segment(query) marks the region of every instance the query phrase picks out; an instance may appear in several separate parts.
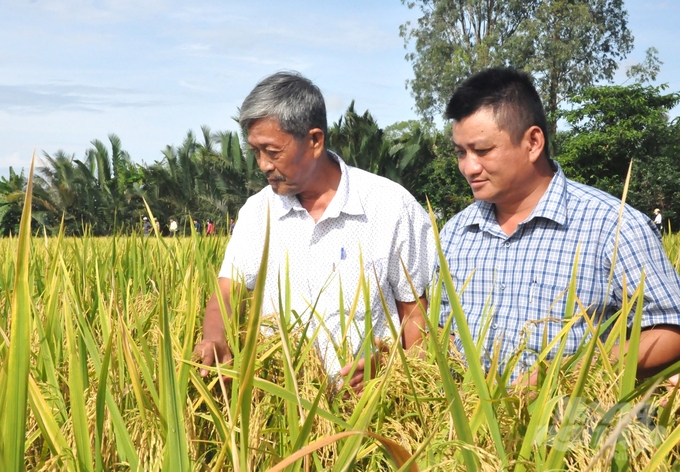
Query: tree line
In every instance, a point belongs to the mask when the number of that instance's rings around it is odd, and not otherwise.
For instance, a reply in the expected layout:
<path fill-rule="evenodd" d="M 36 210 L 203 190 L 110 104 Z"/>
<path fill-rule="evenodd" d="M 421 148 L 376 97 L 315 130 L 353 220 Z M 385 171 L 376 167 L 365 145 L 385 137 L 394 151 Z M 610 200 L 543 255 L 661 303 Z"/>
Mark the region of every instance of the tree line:
<path fill-rule="evenodd" d="M 400 32 L 406 47 L 413 47 L 404 58 L 413 64 L 414 78 L 407 82 L 421 120 L 402 122 L 381 128 L 368 111 L 357 113 L 353 103 L 329 130 L 327 144 L 350 164 L 398 181 L 423 204 L 428 200 L 444 220 L 473 201 L 468 185 L 458 172 L 448 124 L 439 130 L 433 125 L 456 86 L 471 74 L 491 66 L 510 66 L 532 73 L 545 105 L 551 133 L 550 152 L 563 167 L 568 177 L 621 197 L 629 162 L 634 161 L 627 202 L 649 215 L 657 206 L 671 223 L 680 213 L 679 121 L 668 116 L 680 99 L 678 93 L 666 93 L 666 86 L 643 85 L 655 80 L 661 65 L 656 49 L 648 48 L 645 60 L 626 69 L 631 85 L 592 86 L 601 81 L 611 82 L 620 62 L 633 48 L 633 38 L 621 0 L 402 0 L 403 4 L 420 12 L 419 20 L 401 25 Z M 165 146 L 161 160 L 149 165 L 133 162 L 117 135 L 108 135 L 108 144 L 94 139 L 82 158 L 59 151 L 51 155 L 44 152 L 45 167 L 39 169 L 34 188 L 33 225 L 55 233 L 63 217 L 66 233 L 104 235 L 138 228 L 147 203 L 161 223 L 173 216 L 185 229 L 193 218 L 203 222 L 210 218 L 224 229 L 246 199 L 266 185 L 252 154 L 246 150 L 238 132 L 213 131 L 204 125 L 198 135 L 189 131 L 180 146 Z M 17 232 L 27 177 L 11 169 L 9 178 L 0 177 L 0 236 Z M 566 124 L 558 133 L 558 122 Z"/>
<path fill-rule="evenodd" d="M 212 218 L 223 231 L 246 199 L 267 185 L 252 154 L 245 147 L 242 137 L 237 132 L 215 131 L 204 125 L 198 135 L 189 130 L 180 146 L 166 146 L 160 160 L 148 165 L 135 162 L 123 148 L 118 136 L 110 133 L 107 143 L 94 139 L 82 158 L 60 151 L 53 154 L 43 153 L 44 167 L 38 168 L 33 191 L 33 227 L 55 234 L 63 220 L 67 235 L 82 235 L 86 230 L 95 236 L 139 230 L 142 217 L 146 214 L 145 201 L 164 227 L 172 216 L 187 230 L 193 218 L 202 221 Z M 669 112 L 680 100 L 680 93 L 666 93 L 664 86 L 635 85 L 590 87 L 569 99 L 574 107 L 559 114 L 568 126 L 553 138 L 554 156 L 569 178 L 590 184 L 620 198 L 631 158 L 634 167 L 627 202 L 650 216 L 656 206 L 673 222 L 680 213 L 680 120 L 669 118 Z M 440 130 L 424 121 L 405 121 L 381 128 L 369 112 L 358 113 L 353 103 L 329 129 L 327 146 L 343 157 L 348 164 L 389 178 L 401 184 L 425 205 L 428 199 L 440 218 L 447 219 L 473 201 L 469 187 L 458 171 L 449 125 Z M 10 170 L 9 177 L 0 177 L 0 235 L 17 234 L 27 179 L 25 172 Z"/>

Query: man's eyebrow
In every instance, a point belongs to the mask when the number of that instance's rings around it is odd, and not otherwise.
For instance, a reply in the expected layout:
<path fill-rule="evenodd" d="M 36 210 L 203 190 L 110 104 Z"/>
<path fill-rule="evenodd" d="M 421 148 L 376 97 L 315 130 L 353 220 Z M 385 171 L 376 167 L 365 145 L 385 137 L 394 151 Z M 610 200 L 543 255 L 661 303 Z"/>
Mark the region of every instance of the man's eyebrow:
<path fill-rule="evenodd" d="M 478 140 L 470 142 L 465 145 L 460 144 L 452 140 L 455 147 L 466 148 L 464 147 L 469 147 L 474 149 L 479 147 L 486 148 L 491 147 L 494 145 L 492 143 L 485 141 L 484 138 Z"/>

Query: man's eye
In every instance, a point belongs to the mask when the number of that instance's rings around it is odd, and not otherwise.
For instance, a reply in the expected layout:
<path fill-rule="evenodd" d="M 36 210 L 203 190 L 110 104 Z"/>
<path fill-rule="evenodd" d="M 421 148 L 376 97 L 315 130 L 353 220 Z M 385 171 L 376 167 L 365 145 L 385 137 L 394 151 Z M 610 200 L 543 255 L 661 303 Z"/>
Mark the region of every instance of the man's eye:
<path fill-rule="evenodd" d="M 490 150 L 491 149 L 476 149 L 475 152 L 478 156 L 483 156 L 487 154 Z"/>
<path fill-rule="evenodd" d="M 276 159 L 278 156 L 280 152 L 279 150 L 275 150 L 267 149 L 265 151 L 267 155 L 270 159 Z"/>

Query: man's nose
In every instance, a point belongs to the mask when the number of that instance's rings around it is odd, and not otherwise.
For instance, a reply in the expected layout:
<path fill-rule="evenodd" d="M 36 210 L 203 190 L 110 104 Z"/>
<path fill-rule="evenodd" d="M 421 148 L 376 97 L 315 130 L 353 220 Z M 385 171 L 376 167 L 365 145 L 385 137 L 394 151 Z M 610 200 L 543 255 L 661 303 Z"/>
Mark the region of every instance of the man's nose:
<path fill-rule="evenodd" d="M 474 153 L 468 153 L 464 159 L 459 160 L 459 169 L 461 173 L 465 176 L 473 176 L 481 172 L 481 166 L 479 162 Z"/>
<path fill-rule="evenodd" d="M 265 156 L 267 155 L 261 155 L 257 160 L 258 165 L 260 169 L 263 173 L 265 173 L 274 169 L 274 167 L 272 161 Z"/>

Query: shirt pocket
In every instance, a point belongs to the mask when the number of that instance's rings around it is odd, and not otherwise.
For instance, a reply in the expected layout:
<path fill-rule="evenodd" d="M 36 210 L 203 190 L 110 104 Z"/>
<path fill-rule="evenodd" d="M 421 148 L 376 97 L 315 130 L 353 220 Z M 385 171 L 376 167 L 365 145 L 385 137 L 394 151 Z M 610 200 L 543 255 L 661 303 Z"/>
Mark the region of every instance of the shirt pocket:
<path fill-rule="evenodd" d="M 383 258 L 367 259 L 364 255 L 363 262 L 363 281 L 361 278 L 361 269 L 359 257 L 349 258 L 339 261 L 334 271 L 334 280 L 336 288 L 336 293 L 339 293 L 339 282 L 342 281 L 342 288 L 345 301 L 345 308 L 349 309 L 348 302 L 352 303 L 357 293 L 358 288 L 362 282 L 367 284 L 371 293 L 372 306 L 379 294 L 378 287 L 383 290 L 383 294 L 387 297 L 392 296 L 391 288 L 387 286 L 386 280 L 387 268 L 387 259 Z M 360 307 L 364 306 L 362 290 L 359 301 Z"/>
<path fill-rule="evenodd" d="M 548 318 L 559 319 L 563 318 L 566 305 L 567 289 L 568 288 L 551 284 L 547 284 L 534 280 L 534 281 L 524 285 L 520 295 L 520 306 L 524 307 L 526 319 L 533 321 L 544 320 Z"/>

